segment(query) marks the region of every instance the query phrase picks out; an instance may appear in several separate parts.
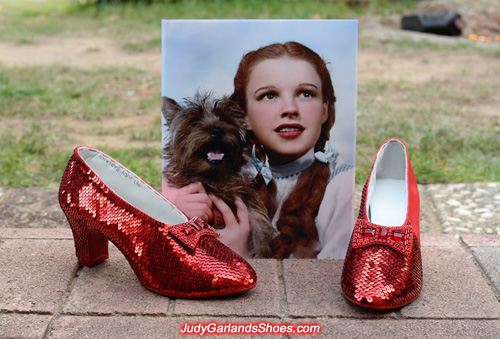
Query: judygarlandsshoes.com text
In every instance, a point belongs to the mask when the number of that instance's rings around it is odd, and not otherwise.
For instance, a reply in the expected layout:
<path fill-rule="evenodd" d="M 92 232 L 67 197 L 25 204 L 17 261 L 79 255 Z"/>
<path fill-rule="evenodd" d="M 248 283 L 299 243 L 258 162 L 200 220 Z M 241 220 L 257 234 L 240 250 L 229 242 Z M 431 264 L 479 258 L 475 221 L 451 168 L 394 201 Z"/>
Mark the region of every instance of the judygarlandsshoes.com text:
<path fill-rule="evenodd" d="M 279 324 L 266 322 L 250 323 L 239 324 L 237 323 L 227 323 L 221 324 L 216 322 L 200 323 L 192 324 L 185 322 L 179 330 L 180 334 L 199 335 L 201 336 L 215 334 L 273 334 L 280 335 L 285 334 L 308 335 L 321 333 L 321 325 L 317 324 L 302 324 L 298 325 L 286 324 Z"/>

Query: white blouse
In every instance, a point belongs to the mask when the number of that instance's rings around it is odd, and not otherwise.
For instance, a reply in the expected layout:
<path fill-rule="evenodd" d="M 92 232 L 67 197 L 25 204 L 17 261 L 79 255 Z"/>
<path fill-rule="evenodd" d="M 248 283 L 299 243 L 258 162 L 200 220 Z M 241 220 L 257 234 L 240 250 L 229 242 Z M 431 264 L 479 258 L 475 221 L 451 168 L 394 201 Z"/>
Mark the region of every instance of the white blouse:
<path fill-rule="evenodd" d="M 334 152 L 330 164 L 331 174 L 316 219 L 316 224 L 319 236 L 318 251 L 319 249 L 318 259 L 344 259 L 354 225 L 354 170 L 353 166 L 346 164 L 337 152 Z M 275 228 L 283 203 L 289 195 L 295 185 L 300 174 L 314 163 L 315 159 L 313 148 L 310 151 L 300 158 L 293 162 L 282 166 L 269 166 L 274 180 L 277 187 L 277 198 L 278 206 L 272 222 Z"/>

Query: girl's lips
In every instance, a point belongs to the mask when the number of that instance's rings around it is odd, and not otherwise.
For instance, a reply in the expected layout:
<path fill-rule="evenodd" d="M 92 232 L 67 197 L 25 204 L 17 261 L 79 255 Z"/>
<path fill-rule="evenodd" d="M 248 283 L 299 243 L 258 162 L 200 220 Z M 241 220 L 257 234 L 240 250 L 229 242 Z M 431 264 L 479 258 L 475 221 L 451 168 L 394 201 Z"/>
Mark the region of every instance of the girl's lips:
<path fill-rule="evenodd" d="M 285 125 L 281 125 L 277 128 L 275 130 L 276 133 L 281 137 L 285 139 L 294 139 L 298 137 L 303 133 L 304 129 L 304 127 L 298 124 L 287 124 Z"/>

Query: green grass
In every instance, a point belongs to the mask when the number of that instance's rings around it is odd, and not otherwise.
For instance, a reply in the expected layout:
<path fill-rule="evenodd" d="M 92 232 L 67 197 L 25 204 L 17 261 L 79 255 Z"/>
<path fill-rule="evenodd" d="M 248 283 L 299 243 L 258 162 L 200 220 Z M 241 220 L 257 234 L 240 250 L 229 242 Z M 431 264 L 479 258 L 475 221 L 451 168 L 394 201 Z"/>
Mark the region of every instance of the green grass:
<path fill-rule="evenodd" d="M 364 183 L 369 174 L 376 150 L 384 141 L 392 137 L 397 137 L 406 142 L 409 148 L 411 161 L 419 183 L 482 182 L 498 182 L 500 178 L 498 171 L 500 167 L 500 159 L 498 155 L 500 148 L 500 141 L 498 137 L 500 133 L 500 126 L 497 122 L 494 126 L 481 126 L 465 134 L 462 129 L 442 121 L 446 117 L 442 115 L 437 115 L 423 124 L 417 123 L 406 115 L 397 117 L 386 110 L 381 112 L 374 109 L 358 120 L 358 152 L 356 172 L 356 180 L 358 184 Z M 360 130 L 368 130 L 366 124 L 371 124 L 369 129 L 371 133 L 360 133 Z"/>
<path fill-rule="evenodd" d="M 497 154 L 500 150 L 500 119 L 481 117 L 476 114 L 474 104 L 495 97 L 490 88 L 497 88 L 498 84 L 489 86 L 483 84 L 474 90 L 464 86 L 468 90 L 463 93 L 450 91 L 446 85 L 437 80 L 421 85 L 414 85 L 400 81 L 385 81 L 375 80 L 359 85 L 359 92 L 357 128 L 357 183 L 363 183 L 368 176 L 377 148 L 386 140 L 392 137 L 397 137 L 405 141 L 409 147 L 411 160 L 419 183 L 481 182 L 500 181 L 500 158 Z M 386 100 L 377 99 L 391 97 Z M 408 92 L 411 98 L 406 97 Z M 412 102 L 412 98 L 418 98 Z"/>
<path fill-rule="evenodd" d="M 21 44 L 34 43 L 45 37 L 73 37 L 77 36 L 110 37 L 126 49 L 131 51 L 160 50 L 160 28 L 162 19 L 308 19 L 312 18 L 331 19 L 357 18 L 366 14 L 377 14 L 384 15 L 400 12 L 411 7 L 414 1 L 400 1 L 394 4 L 387 0 L 364 1 L 369 5 L 362 7 L 349 7 L 348 1 L 328 0 L 313 0 L 309 1 L 287 0 L 202 0 L 160 1 L 148 6 L 142 3 L 123 5 L 110 4 L 105 6 L 96 6 L 94 1 L 71 2 L 67 0 L 52 0 L 47 2 L 23 3 L 25 2 L 0 3 L 0 40 Z"/>
<path fill-rule="evenodd" d="M 120 160 L 138 170 L 139 175 L 156 187 L 160 186 L 161 151 L 157 148 L 147 146 L 127 149 L 128 141 L 157 141 L 160 145 L 160 115 L 154 122 L 154 126 L 137 125 L 119 128 L 100 123 L 105 119 L 117 119 L 157 112 L 160 94 L 160 80 L 143 71 L 130 68 L 98 68 L 90 70 L 77 69 L 64 66 L 37 66 L 8 68 L 0 65 L 0 174 L 0 186 L 39 186 L 56 185 L 60 180 L 62 172 L 72 150 L 76 145 L 71 140 L 74 133 L 81 133 L 80 128 L 86 127 L 90 134 L 98 136 L 109 135 L 123 135 L 123 150 L 109 150 L 110 154 L 119 156 Z M 140 89 L 152 90 L 153 95 L 140 96 Z M 70 119 L 74 122 L 69 128 L 63 119 Z M 107 148 L 92 144 L 90 145 L 107 151 Z"/>
<path fill-rule="evenodd" d="M 468 41 L 461 41 L 459 42 L 451 40 L 446 42 L 439 42 L 425 39 L 419 40 L 399 38 L 386 38 L 382 39 L 367 39 L 360 41 L 359 49 L 374 48 L 384 48 L 388 53 L 409 56 L 416 53 L 425 53 L 425 51 L 443 52 L 452 54 L 457 53 L 470 53 L 482 55 L 487 57 L 498 58 L 500 57 L 500 49 L 494 44 L 484 44 Z"/>
<path fill-rule="evenodd" d="M 0 64 L 0 186 L 57 186 L 74 146 L 75 132 L 92 134 L 97 138 L 112 135 L 120 141 L 112 147 L 97 144 L 89 144 L 110 154 L 155 187 L 160 187 L 160 119 L 159 114 L 160 78 L 147 72 L 132 68 L 118 67 L 83 69 L 57 65 L 8 68 Z M 367 178 L 375 154 L 380 144 L 390 137 L 399 137 L 407 143 L 419 183 L 435 183 L 500 181 L 500 137 L 500 122 L 498 117 L 480 116 L 476 110 L 483 105 L 499 107 L 497 91 L 499 87 L 500 67 L 492 68 L 489 76 L 479 77 L 471 64 L 457 79 L 434 79 L 423 83 L 411 82 L 406 79 L 363 81 L 358 85 L 357 154 L 356 182 L 361 185 Z M 47 37 L 101 37 L 115 41 L 127 52 L 160 51 L 160 19 L 203 19 L 256 18 L 260 19 L 357 18 L 367 14 L 382 16 L 407 10 L 408 4 L 393 6 L 387 1 L 373 1 L 365 8 L 351 8 L 343 1 L 324 1 L 191 0 L 157 3 L 151 6 L 135 5 L 97 7 L 91 4 L 58 0 L 45 2 L 21 3 L 0 3 L 0 40 L 23 44 L 37 43 Z M 404 39 L 363 39 L 359 45 L 360 50 L 380 50 L 388 55 L 409 56 L 431 52 L 435 55 L 468 54 L 491 59 L 500 57 L 500 49 L 471 43 L 441 44 L 428 40 L 416 41 Z M 140 115 L 139 123 L 118 123 Z M 67 128 L 68 121 L 72 122 L 77 131 Z M 159 146 L 149 146 L 155 141 Z M 98 51 L 89 48 L 88 53 Z"/>
<path fill-rule="evenodd" d="M 27 132 L 20 135 L 5 133 L 0 136 L 0 174 L 0 186 L 57 186 L 60 181 L 68 160 L 71 155 L 73 146 L 65 147 L 65 152 L 56 144 L 61 141 L 57 139 L 41 125 L 33 123 Z M 131 149 L 111 150 L 106 152 L 128 167 L 155 188 L 161 187 L 161 152 L 159 148 L 149 147 L 144 147 L 137 149 Z M 92 145 L 99 149 L 105 149 L 98 145 Z"/>
<path fill-rule="evenodd" d="M 0 111 L 2 117 L 19 118 L 33 118 L 70 116 L 75 118 L 88 120 L 130 113 L 143 114 L 146 109 L 157 103 L 160 91 L 160 79 L 155 79 L 145 72 L 140 70 L 129 68 L 97 68 L 89 70 L 72 68 L 65 66 L 41 66 L 8 68 L 0 64 Z M 130 95 L 142 87 L 152 88 L 158 95 L 145 98 L 138 102 Z"/>
<path fill-rule="evenodd" d="M 48 133 L 44 132 L 40 125 L 33 124 L 25 134 L 17 135 L 10 133 L 2 133 L 0 140 L 0 171 L 0 186 L 46 186 L 54 183 L 56 178 L 61 176 L 62 172 L 60 171 L 61 165 L 64 161 L 65 156 L 56 154 L 48 154 L 51 146 L 54 142 Z"/>

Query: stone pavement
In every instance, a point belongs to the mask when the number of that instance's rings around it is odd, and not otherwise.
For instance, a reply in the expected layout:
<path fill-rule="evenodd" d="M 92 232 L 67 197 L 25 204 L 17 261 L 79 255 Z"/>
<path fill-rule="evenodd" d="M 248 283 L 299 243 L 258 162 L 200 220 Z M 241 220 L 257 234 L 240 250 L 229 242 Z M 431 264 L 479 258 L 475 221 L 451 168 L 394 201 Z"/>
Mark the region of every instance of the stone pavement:
<path fill-rule="evenodd" d="M 343 260 L 250 260 L 258 275 L 258 287 L 238 295 L 196 300 L 168 298 L 151 292 L 140 285 L 123 255 L 111 245 L 110 259 L 93 268 L 80 266 L 76 260 L 71 232 L 57 204 L 57 188 L 0 188 L 0 338 L 186 338 L 179 332 L 184 323 L 257 324 L 263 323 L 292 325 L 320 324 L 322 329 L 319 338 L 349 337 L 364 338 L 386 338 L 459 337 L 498 338 L 500 334 L 500 183 L 487 184 L 431 185 L 420 186 L 422 244 L 424 287 L 418 299 L 406 307 L 392 311 L 370 311 L 353 306 L 344 299 L 339 285 Z M 276 338 L 307 337 L 296 335 L 267 335 Z M 211 337 L 227 338 L 232 336 L 216 335 Z M 245 338 L 253 338 L 248 335 L 238 335 Z"/>

